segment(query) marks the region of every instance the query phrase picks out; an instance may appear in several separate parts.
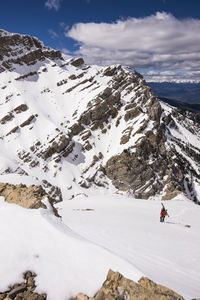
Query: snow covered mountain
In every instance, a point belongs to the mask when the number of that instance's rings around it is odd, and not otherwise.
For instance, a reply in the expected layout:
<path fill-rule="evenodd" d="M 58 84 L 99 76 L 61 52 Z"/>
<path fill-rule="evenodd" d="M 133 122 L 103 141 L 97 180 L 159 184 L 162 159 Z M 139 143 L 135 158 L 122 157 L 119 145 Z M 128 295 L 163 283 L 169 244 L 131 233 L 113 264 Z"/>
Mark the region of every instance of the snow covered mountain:
<path fill-rule="evenodd" d="M 135 281 L 145 276 L 180 293 L 187 300 L 199 296 L 200 292 L 199 264 L 200 260 L 199 249 L 199 219 L 200 207 L 187 199 L 200 203 L 200 122 L 199 115 L 183 109 L 178 109 L 158 100 L 139 73 L 119 65 L 106 67 L 86 65 L 82 58 L 65 60 L 61 53 L 45 46 L 35 38 L 29 36 L 14 34 L 1 30 L 0 35 L 0 242 L 0 298 L 5 299 L 10 296 L 14 299 L 18 299 L 34 289 L 45 299 L 54 300 L 72 299 L 80 292 L 93 296 L 100 288 L 110 268 Z M 172 199 L 166 203 L 170 216 L 165 223 L 159 223 L 160 199 Z M 25 207 L 40 208 L 32 211 L 9 203 L 14 197 L 18 199 L 18 203 Z M 55 217 L 46 195 L 53 201 L 61 218 Z M 24 281 L 23 274 L 28 274 L 32 287 L 17 283 Z M 59 201 L 74 198 L 73 201 Z M 150 200 L 141 202 L 141 198 Z M 35 279 L 30 279 L 32 273 Z"/>
<path fill-rule="evenodd" d="M 171 199 L 182 191 L 195 202 L 200 202 L 200 124 L 198 115 L 190 112 L 179 110 L 159 101 L 146 83 L 141 75 L 131 69 L 116 65 L 107 67 L 86 65 L 82 58 L 65 60 L 61 53 L 43 45 L 38 39 L 25 35 L 11 34 L 1 29 L 0 34 L 0 165 L 0 182 L 29 184 L 41 185 L 47 194 L 55 201 L 72 198 L 81 193 L 111 192 L 130 193 L 136 197 L 146 199 L 156 195 L 161 196 L 165 199 Z"/>

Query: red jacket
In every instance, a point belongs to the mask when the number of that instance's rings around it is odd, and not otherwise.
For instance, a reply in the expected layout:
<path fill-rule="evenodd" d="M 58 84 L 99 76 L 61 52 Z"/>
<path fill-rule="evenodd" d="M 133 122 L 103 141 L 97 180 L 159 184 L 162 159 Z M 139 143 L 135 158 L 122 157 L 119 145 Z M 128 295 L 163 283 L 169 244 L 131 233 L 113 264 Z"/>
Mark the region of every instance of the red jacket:
<path fill-rule="evenodd" d="M 164 217 L 165 217 L 167 213 L 166 209 L 162 209 L 161 211 L 161 215 Z"/>

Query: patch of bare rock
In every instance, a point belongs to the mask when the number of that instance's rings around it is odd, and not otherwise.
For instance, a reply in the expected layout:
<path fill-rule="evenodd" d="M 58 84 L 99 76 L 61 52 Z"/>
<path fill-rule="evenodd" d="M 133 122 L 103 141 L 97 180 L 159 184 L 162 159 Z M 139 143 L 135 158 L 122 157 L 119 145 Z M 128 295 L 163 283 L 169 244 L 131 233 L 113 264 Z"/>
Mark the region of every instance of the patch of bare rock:
<path fill-rule="evenodd" d="M 115 300 L 113 299 L 122 300 L 180 300 L 184 300 L 184 298 L 168 288 L 157 284 L 147 278 L 143 277 L 137 283 L 124 277 L 120 273 L 109 270 L 107 277 L 101 288 L 94 297 L 90 298 L 82 293 L 78 294 L 75 300 Z"/>
<path fill-rule="evenodd" d="M 9 300 L 13 299 L 14 300 L 43 300 L 47 299 L 47 298 L 46 294 L 39 294 L 34 292 L 34 291 L 36 287 L 35 283 L 35 279 L 33 279 L 37 276 L 35 274 L 29 271 L 25 273 L 24 276 L 25 281 L 22 283 L 11 286 L 10 289 L 2 293 L 0 291 L 0 300 Z"/>
<path fill-rule="evenodd" d="M 46 193 L 45 192 L 41 186 L 32 185 L 28 187 L 26 185 L 22 184 L 16 185 L 5 183 L 0 183 L 0 196 L 1 196 L 5 197 L 5 201 L 9 203 L 12 203 L 17 204 L 25 208 L 46 208 L 46 206 L 40 201 L 46 197 Z"/>

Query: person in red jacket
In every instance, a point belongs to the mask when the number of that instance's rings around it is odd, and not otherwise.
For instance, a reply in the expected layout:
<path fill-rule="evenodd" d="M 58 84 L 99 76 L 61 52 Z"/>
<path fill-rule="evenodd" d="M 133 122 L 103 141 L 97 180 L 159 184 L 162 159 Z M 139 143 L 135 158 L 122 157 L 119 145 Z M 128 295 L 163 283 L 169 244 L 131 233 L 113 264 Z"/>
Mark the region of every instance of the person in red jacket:
<path fill-rule="evenodd" d="M 166 215 L 169 217 L 167 210 L 167 208 L 166 210 L 164 206 L 162 203 L 162 208 L 160 214 L 160 222 L 164 222 Z"/>

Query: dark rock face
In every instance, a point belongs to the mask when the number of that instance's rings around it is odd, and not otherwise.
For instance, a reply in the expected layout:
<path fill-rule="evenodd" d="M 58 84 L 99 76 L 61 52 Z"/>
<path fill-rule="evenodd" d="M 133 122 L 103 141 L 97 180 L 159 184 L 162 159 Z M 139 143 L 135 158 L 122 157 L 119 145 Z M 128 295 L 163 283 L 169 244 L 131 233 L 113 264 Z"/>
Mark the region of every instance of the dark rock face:
<path fill-rule="evenodd" d="M 149 141 L 144 138 L 141 142 L 136 148 L 136 152 L 131 153 L 131 150 L 127 150 L 116 156 L 111 157 L 107 162 L 105 168 L 106 174 L 112 181 L 115 187 L 121 190 L 125 191 L 130 189 L 134 191 L 134 195 L 138 198 L 143 198 L 147 199 L 149 197 L 159 193 L 163 189 L 163 185 L 162 181 L 157 178 L 156 173 L 160 174 L 162 179 L 165 176 L 168 169 L 167 163 L 165 159 L 164 160 L 165 156 L 161 154 L 156 144 L 155 146 Z M 152 163 L 150 164 L 148 159 L 152 155 Z M 153 154 L 154 156 L 154 162 L 153 159 Z M 159 157 L 157 160 L 157 156 Z"/>
<path fill-rule="evenodd" d="M 91 130 L 95 130 L 99 128 L 103 129 L 103 124 L 108 122 L 109 117 L 114 118 L 118 115 L 118 110 L 121 106 L 120 99 L 120 92 L 116 91 L 113 92 L 110 88 L 106 88 L 100 95 L 99 93 L 99 97 L 95 99 L 90 103 L 88 105 L 88 110 L 83 113 L 80 118 L 80 122 L 84 125 L 89 125 L 91 126 Z"/>
<path fill-rule="evenodd" d="M 55 153 L 59 153 L 63 150 L 69 145 L 70 139 L 68 136 L 65 136 L 60 134 L 60 135 L 56 137 L 51 141 L 49 146 L 43 151 L 43 155 L 44 159 L 46 159 L 50 157 Z"/>
<path fill-rule="evenodd" d="M 71 62 L 71 66 L 72 65 L 76 67 L 78 67 L 84 64 L 84 62 L 83 58 L 79 58 L 74 60 Z"/>
<path fill-rule="evenodd" d="M 87 300 L 91 299 L 98 300 L 116 300 L 114 299 L 123 300 L 139 300 L 137 299 L 144 300 L 184 300 L 181 296 L 166 287 L 157 284 L 147 278 L 142 277 L 137 284 L 135 282 L 125 278 L 120 273 L 109 270 L 107 277 L 101 288 L 94 297 L 90 298 L 83 294 L 78 294 L 75 300 Z"/>

